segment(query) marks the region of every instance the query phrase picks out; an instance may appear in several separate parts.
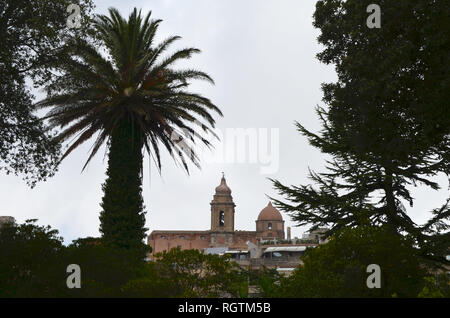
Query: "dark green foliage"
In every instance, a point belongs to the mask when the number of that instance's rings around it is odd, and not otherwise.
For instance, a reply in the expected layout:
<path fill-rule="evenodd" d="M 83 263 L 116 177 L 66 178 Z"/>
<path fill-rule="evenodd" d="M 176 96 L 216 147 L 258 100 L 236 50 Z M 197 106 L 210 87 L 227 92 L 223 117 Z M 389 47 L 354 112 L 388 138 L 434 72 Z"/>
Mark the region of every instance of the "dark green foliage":
<path fill-rule="evenodd" d="M 380 29 L 369 29 L 366 25 L 368 0 L 322 0 L 317 2 L 313 24 L 322 31 L 318 39 L 326 48 L 318 56 L 319 60 L 327 64 L 335 64 L 338 79 L 336 83 L 323 84 L 324 101 L 328 109 L 319 107 L 317 112 L 322 122 L 322 129 L 318 135 L 297 124 L 299 131 L 308 138 L 310 144 L 331 156 L 324 173 L 309 172 L 314 185 L 286 186 L 274 179 L 274 186 L 289 202 L 277 201 L 278 207 L 290 214 L 299 225 L 332 226 L 329 235 L 344 227 L 353 227 L 368 223 L 375 225 L 389 224 L 393 232 L 405 232 L 413 235 L 427 257 L 441 261 L 450 240 L 449 226 L 450 212 L 449 201 L 433 210 L 433 217 L 425 224 L 416 224 L 408 215 L 405 201 L 412 207 L 415 201 L 410 192 L 412 187 L 425 186 L 438 190 L 441 186 L 431 179 L 439 173 L 450 175 L 450 108 L 448 104 L 450 90 L 449 21 L 445 12 L 449 12 L 449 2 L 444 0 L 432 1 L 378 1 L 382 14 L 382 25 Z"/>
<path fill-rule="evenodd" d="M 256 286 L 259 288 L 259 293 L 258 297 L 268 298 L 275 297 L 282 297 L 280 289 L 281 288 L 280 284 L 284 279 L 283 275 L 279 273 L 276 269 L 270 269 L 263 267 L 262 269 L 255 271 L 253 270 L 249 272 L 249 285 Z"/>
<path fill-rule="evenodd" d="M 372 227 L 362 226 L 355 229 L 344 229 L 330 239 L 328 243 L 319 246 L 308 250 L 302 258 L 304 265 L 299 267 L 288 279 L 282 279 L 278 296 L 285 297 L 417 297 L 424 286 L 424 277 L 427 276 L 427 271 L 421 262 L 420 251 L 412 246 L 412 241 L 392 233 L 388 227 Z M 369 289 L 366 284 L 367 277 L 371 274 L 366 271 L 368 264 L 378 264 L 381 269 L 381 289 Z"/>
<path fill-rule="evenodd" d="M 53 135 L 33 112 L 32 101 L 33 97 L 26 83 L 26 79 L 30 79 L 34 86 L 40 85 L 52 79 L 52 71 L 57 61 L 62 59 L 61 49 L 67 40 L 76 35 L 85 34 L 87 23 L 83 23 L 82 28 L 76 31 L 66 27 L 67 7 L 70 3 L 80 4 L 83 22 L 88 20 L 93 6 L 91 0 L 36 0 L 32 1 L 24 0 L 3 0 L 0 4 L 0 32 L 1 36 L 0 55 L 0 169 L 8 173 L 21 174 L 32 188 L 38 181 L 44 180 L 54 174 L 59 160 L 59 144 L 53 139 Z"/>
<path fill-rule="evenodd" d="M 54 269 L 58 267 L 59 260 L 63 249 L 62 238 L 58 236 L 58 230 L 53 230 L 49 227 L 37 226 L 33 223 L 37 220 L 27 220 L 26 223 L 19 225 L 4 225 L 0 230 L 0 297 L 51 297 L 55 295 L 55 290 L 60 290 L 62 286 L 65 286 L 65 267 L 58 271 Z"/>
<path fill-rule="evenodd" d="M 226 258 L 216 255 L 208 255 L 196 250 L 187 250 L 173 249 L 167 252 L 157 255 L 157 260 L 148 264 L 147 269 L 142 278 L 129 282 L 123 289 L 125 294 L 134 297 L 223 297 L 229 296 L 236 297 L 245 297 L 247 294 L 247 274 L 235 263 Z"/>
<path fill-rule="evenodd" d="M 67 247 L 63 246 L 57 231 L 50 228 L 35 225 L 33 220 L 21 225 L 5 225 L 0 231 L 0 297 L 195 297 L 247 297 L 248 285 L 260 287 L 261 297 L 450 297 L 449 278 L 443 273 L 427 272 L 419 259 L 418 250 L 411 246 L 411 240 L 392 234 L 389 229 L 372 227 L 361 227 L 357 229 L 347 229 L 332 238 L 330 242 L 313 249 L 309 249 L 303 258 L 304 266 L 299 268 L 289 277 L 282 276 L 275 270 L 263 269 L 257 272 L 247 272 L 228 259 L 215 255 L 206 255 L 199 251 L 174 249 L 159 255 L 156 260 L 144 263 L 139 251 L 106 247 L 101 238 L 86 238 L 77 240 Z M 382 289 L 370 290 L 365 285 L 368 274 L 366 270 L 367 264 L 380 264 L 382 277 Z M 81 270 L 81 289 L 69 289 L 66 284 L 69 275 L 66 271 L 69 264 L 78 264 Z"/>
<path fill-rule="evenodd" d="M 81 289 L 69 289 L 66 287 L 63 294 L 58 296 L 67 297 L 123 297 L 121 287 L 131 280 L 133 280 L 140 276 L 144 268 L 145 263 L 139 251 L 107 247 L 100 239 L 96 241 L 82 241 L 75 242 L 65 249 L 61 257 L 65 264 L 78 264 L 81 269 Z M 68 274 L 64 274 L 64 284 Z"/>
<path fill-rule="evenodd" d="M 142 168 L 142 135 L 139 129 L 126 119 L 123 119 L 112 134 L 108 161 L 107 178 L 103 186 L 104 195 L 101 206 L 103 210 L 100 214 L 100 231 L 103 235 L 103 242 L 108 246 L 129 249 L 142 249 L 144 244 L 142 242 L 145 236 L 145 214 L 143 205 L 141 172 Z"/>
<path fill-rule="evenodd" d="M 450 273 L 441 273 L 433 276 L 428 276 L 424 278 L 424 286 L 422 290 L 417 297 L 420 298 L 450 298 Z"/>
<path fill-rule="evenodd" d="M 140 276 L 128 282 L 121 287 L 121 292 L 124 297 L 141 298 L 168 298 L 181 297 L 183 292 L 174 279 L 171 279 L 169 275 L 166 276 L 167 270 L 154 262 L 149 262 L 142 271 Z"/>
<path fill-rule="evenodd" d="M 57 236 L 58 231 L 52 229 L 48 226 L 44 227 L 33 224 L 35 220 L 31 220 L 21 225 L 7 225 L 0 230 L 0 297 L 116 297 L 121 296 L 120 287 L 129 281 L 138 277 L 142 271 L 144 262 L 140 254 L 135 251 L 130 251 L 105 247 L 101 239 L 88 238 L 75 241 L 68 247 L 62 246 L 62 238 Z M 69 275 L 66 271 L 69 264 L 78 264 L 81 269 L 81 289 L 69 289 L 65 283 Z"/>

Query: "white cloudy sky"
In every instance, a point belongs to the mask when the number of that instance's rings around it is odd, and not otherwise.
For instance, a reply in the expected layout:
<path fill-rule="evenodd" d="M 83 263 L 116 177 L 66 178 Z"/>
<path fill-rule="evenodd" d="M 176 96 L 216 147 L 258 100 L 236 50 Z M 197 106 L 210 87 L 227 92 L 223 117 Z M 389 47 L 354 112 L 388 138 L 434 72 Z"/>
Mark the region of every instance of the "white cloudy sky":
<path fill-rule="evenodd" d="M 106 13 L 108 7 L 117 7 L 123 15 L 128 15 L 134 7 L 153 12 L 153 17 L 163 19 L 159 33 L 159 40 L 175 34 L 183 36 L 177 47 L 195 46 L 203 51 L 185 65 L 198 68 L 212 75 L 216 82 L 216 86 L 196 85 L 192 88 L 210 98 L 224 111 L 224 118 L 218 118 L 218 128 L 221 132 L 231 128 L 256 128 L 279 129 L 279 169 L 270 175 L 260 174 L 261 165 L 257 163 L 204 163 L 201 171 L 194 169 L 189 177 L 168 158 L 164 155 L 162 177 L 157 172 L 154 166 L 149 170 L 148 158 L 145 159 L 143 192 L 147 210 L 147 227 L 151 230 L 160 229 L 207 230 L 210 225 L 210 202 L 224 170 L 236 204 L 236 229 L 254 230 L 256 216 L 268 203 L 267 195 L 276 196 L 268 177 L 279 179 L 287 184 L 304 184 L 308 182 L 307 173 L 308 167 L 318 170 L 323 168 L 324 156 L 295 131 L 294 120 L 317 132 L 320 127 L 313 108 L 321 102 L 320 83 L 336 80 L 333 67 L 320 64 L 314 57 L 321 49 L 316 40 L 319 31 L 311 27 L 315 0 L 129 0 L 96 0 L 97 13 Z M 85 172 L 80 173 L 91 144 L 85 144 L 62 163 L 56 176 L 30 190 L 19 177 L 1 175 L 0 184 L 1 202 L 0 215 L 13 215 L 19 223 L 30 218 L 39 219 L 39 223 L 58 228 L 67 243 L 79 237 L 98 236 L 101 185 L 105 178 L 106 163 L 101 152 L 90 164 Z M 421 189 L 412 192 L 417 199 L 416 205 L 408 210 L 413 219 L 420 223 L 427 219 L 426 211 L 443 203 L 447 189 L 446 179 L 441 178 L 444 190 L 437 192 Z M 300 236 L 308 228 L 292 228 L 292 236 Z M 286 226 L 295 226 L 285 214 Z"/>

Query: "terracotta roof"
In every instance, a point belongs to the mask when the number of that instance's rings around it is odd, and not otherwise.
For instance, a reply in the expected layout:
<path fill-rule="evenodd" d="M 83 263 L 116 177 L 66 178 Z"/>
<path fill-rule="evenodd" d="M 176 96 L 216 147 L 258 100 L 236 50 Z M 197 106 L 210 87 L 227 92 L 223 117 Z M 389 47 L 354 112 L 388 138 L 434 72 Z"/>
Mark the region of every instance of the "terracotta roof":
<path fill-rule="evenodd" d="M 258 217 L 258 220 L 273 221 L 283 221 L 283 220 L 282 216 L 278 210 L 274 207 L 273 206 L 271 202 L 269 202 L 267 206 L 261 211 Z"/>

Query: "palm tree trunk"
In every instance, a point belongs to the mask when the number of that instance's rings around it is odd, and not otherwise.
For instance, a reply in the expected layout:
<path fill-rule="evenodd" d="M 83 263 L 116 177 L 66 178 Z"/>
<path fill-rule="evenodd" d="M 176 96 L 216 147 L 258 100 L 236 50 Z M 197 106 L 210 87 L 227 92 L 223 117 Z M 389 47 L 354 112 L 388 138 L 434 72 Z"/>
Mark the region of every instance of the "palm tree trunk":
<path fill-rule="evenodd" d="M 111 134 L 107 173 L 107 178 L 102 187 L 104 194 L 101 205 L 103 210 L 100 214 L 100 231 L 103 235 L 103 241 L 106 246 L 128 249 L 140 249 L 144 247 L 142 241 L 145 236 L 145 215 L 142 194 L 142 180 L 141 176 L 143 155 L 142 157 L 142 147 L 143 143 L 140 131 L 129 119 L 122 119 Z"/>

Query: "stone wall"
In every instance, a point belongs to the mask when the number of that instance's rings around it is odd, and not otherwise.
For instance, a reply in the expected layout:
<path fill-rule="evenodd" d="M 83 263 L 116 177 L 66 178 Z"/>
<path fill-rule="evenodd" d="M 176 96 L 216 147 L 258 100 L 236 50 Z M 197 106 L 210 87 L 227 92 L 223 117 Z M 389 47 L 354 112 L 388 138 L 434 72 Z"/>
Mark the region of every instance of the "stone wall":
<path fill-rule="evenodd" d="M 0 228 L 5 224 L 11 223 L 15 223 L 15 221 L 14 217 L 10 216 L 0 216 Z"/>
<path fill-rule="evenodd" d="M 170 249 L 179 247 L 183 250 L 188 249 L 201 249 L 209 247 L 211 238 L 209 231 L 153 231 L 148 238 L 148 243 L 152 248 L 152 255 L 164 251 L 169 251 Z"/>
<path fill-rule="evenodd" d="M 183 250 L 188 249 L 195 249 L 200 250 L 212 247 L 227 247 L 231 249 L 247 249 L 248 247 L 246 243 L 249 241 L 257 245 L 256 231 L 245 231 L 223 232 L 201 231 L 153 231 L 149 236 L 147 242 L 152 248 L 152 254 L 153 254 L 179 247 Z"/>

